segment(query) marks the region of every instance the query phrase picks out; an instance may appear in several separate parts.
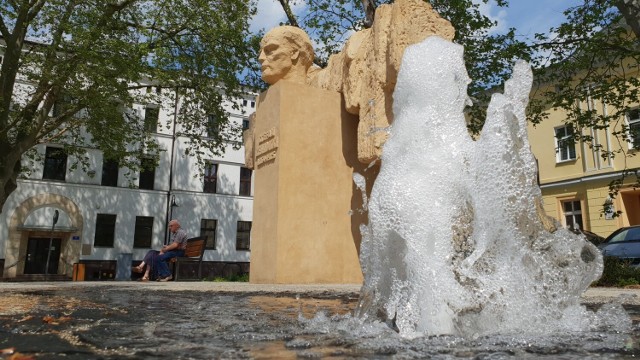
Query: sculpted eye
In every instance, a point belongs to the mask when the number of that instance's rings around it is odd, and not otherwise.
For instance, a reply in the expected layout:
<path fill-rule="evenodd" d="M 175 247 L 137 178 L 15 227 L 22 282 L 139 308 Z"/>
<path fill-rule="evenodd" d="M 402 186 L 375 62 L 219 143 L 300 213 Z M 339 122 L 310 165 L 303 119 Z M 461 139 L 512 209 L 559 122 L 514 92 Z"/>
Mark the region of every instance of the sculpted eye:
<path fill-rule="evenodd" d="M 278 46 L 279 45 L 271 44 L 266 46 L 265 45 L 264 49 L 263 49 L 266 54 L 270 54 L 277 50 Z"/>

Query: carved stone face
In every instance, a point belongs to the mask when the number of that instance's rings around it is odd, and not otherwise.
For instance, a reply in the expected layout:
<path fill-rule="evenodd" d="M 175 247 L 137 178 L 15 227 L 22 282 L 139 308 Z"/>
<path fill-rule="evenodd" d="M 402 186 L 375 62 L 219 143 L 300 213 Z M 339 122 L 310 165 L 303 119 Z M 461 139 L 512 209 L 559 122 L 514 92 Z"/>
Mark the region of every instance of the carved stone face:
<path fill-rule="evenodd" d="M 286 79 L 294 66 L 293 59 L 297 57 L 297 50 L 293 49 L 289 43 L 284 38 L 267 34 L 262 40 L 260 54 L 258 59 L 261 64 L 262 78 L 264 81 L 271 85 L 284 78 Z"/>

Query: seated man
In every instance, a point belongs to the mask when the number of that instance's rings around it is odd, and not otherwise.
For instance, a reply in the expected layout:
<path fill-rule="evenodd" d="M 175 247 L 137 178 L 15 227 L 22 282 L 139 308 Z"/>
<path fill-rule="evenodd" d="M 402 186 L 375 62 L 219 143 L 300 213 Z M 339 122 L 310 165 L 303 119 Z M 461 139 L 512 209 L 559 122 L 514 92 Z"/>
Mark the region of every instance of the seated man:
<path fill-rule="evenodd" d="M 171 241 L 170 244 L 163 246 L 155 260 L 155 267 L 158 277 L 157 281 L 167 281 L 172 280 L 172 276 L 168 266 L 168 261 L 172 258 L 183 256 L 187 245 L 187 234 L 180 226 L 179 222 L 176 220 L 171 220 L 168 225 L 171 233 L 170 237 Z"/>

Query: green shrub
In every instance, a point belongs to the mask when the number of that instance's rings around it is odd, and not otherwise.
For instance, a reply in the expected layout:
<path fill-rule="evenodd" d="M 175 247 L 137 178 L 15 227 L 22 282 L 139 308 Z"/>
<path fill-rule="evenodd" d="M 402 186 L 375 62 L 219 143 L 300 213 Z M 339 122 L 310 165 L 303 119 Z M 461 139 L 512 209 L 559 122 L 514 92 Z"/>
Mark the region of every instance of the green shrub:
<path fill-rule="evenodd" d="M 594 284 L 597 286 L 615 286 L 622 287 L 630 285 L 636 285 L 640 283 L 640 268 L 632 267 L 630 260 L 616 258 L 614 257 L 604 257 L 604 267 L 602 277 Z"/>
<path fill-rule="evenodd" d="M 244 273 L 246 274 L 232 275 L 228 277 L 223 277 L 205 278 L 205 281 L 220 282 L 248 282 L 249 280 L 249 273 Z"/>
<path fill-rule="evenodd" d="M 623 287 L 633 285 L 638 285 L 639 283 L 637 279 L 633 278 L 629 278 L 625 279 L 620 279 L 617 284 L 618 287 Z"/>

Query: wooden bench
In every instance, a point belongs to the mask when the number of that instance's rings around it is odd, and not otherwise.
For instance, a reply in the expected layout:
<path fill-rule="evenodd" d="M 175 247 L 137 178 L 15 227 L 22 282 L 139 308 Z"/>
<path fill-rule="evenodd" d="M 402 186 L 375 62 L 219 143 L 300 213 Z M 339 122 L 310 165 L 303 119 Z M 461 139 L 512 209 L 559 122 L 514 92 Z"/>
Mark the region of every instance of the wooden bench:
<path fill-rule="evenodd" d="M 173 276 L 174 280 L 178 281 L 179 271 L 179 267 L 181 263 L 188 262 L 198 262 L 198 280 L 202 278 L 202 261 L 205 249 L 206 241 L 206 236 L 199 236 L 187 240 L 187 244 L 184 256 L 180 257 L 173 258 L 168 262 L 173 263 Z"/>

